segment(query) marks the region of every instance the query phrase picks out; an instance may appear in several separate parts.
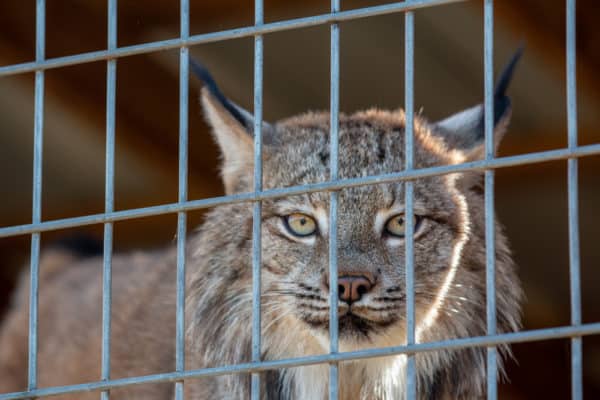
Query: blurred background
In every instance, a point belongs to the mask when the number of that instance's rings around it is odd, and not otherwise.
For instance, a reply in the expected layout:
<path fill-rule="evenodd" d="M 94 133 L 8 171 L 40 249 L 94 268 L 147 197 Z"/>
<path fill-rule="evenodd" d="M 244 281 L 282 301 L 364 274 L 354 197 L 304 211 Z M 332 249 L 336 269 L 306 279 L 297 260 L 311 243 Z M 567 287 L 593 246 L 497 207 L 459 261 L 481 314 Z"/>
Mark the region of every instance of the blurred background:
<path fill-rule="evenodd" d="M 497 170 L 496 209 L 512 244 L 527 297 L 523 313 L 526 330 L 569 324 L 569 299 L 566 160 Z M 116 208 L 120 210 L 177 201 L 178 93 L 178 50 L 118 59 L 117 89 Z M 46 72 L 43 173 L 43 220 L 49 220 L 103 212 L 106 62 L 96 62 Z M 495 64 L 498 71 L 522 42 L 527 48 L 509 92 L 513 100 L 513 122 L 499 153 L 504 156 L 566 147 L 565 14 L 563 1 L 527 0 L 501 0 L 495 4 Z M 481 1 L 469 1 L 416 11 L 415 105 L 434 120 L 483 101 L 483 10 Z M 341 23 L 341 108 L 345 113 L 373 106 L 392 108 L 404 106 L 403 14 L 393 14 Z M 264 41 L 264 116 L 269 121 L 308 110 L 329 108 L 329 26 L 266 34 Z M 31 222 L 33 125 L 33 73 L 0 77 L 0 227 Z M 570 394 L 570 347 L 567 339 L 513 345 L 516 361 L 507 362 L 508 381 L 500 386 L 500 399 L 568 399 Z M 51 58 L 107 48 L 106 0 L 61 0 L 47 2 L 46 57 Z M 577 55 L 579 144 L 600 143 L 600 31 L 597 27 L 600 5 L 594 0 L 577 1 Z M 583 322 L 600 322 L 600 213 L 600 157 L 580 158 L 580 219 Z M 192 47 L 191 54 L 207 63 L 226 94 L 247 109 L 252 109 L 253 38 L 245 38 Z M 179 1 L 119 1 L 118 16 L 118 46 L 124 46 L 179 36 Z M 224 194 L 218 175 L 218 154 L 197 105 L 198 82 L 191 80 L 189 199 L 198 199 Z M 33 61 L 35 52 L 35 1 L 1 0 L 0 5 L 0 65 Z M 191 2 L 191 34 L 195 34 L 253 25 L 253 1 L 204 0 Z M 115 223 L 115 251 L 164 246 L 174 241 L 176 214 Z M 0 238 L 0 317 L 6 308 L 18 273 L 28 262 L 30 237 Z M 265 18 L 268 22 L 329 12 L 328 0 L 265 0 Z M 600 338 L 587 336 L 583 341 L 585 399 L 600 398 Z M 81 232 L 102 239 L 102 225 L 43 233 L 42 245 Z M 343 10 L 386 3 L 382 1 L 343 0 Z M 201 221 L 202 212 L 190 213 L 190 230 Z"/>

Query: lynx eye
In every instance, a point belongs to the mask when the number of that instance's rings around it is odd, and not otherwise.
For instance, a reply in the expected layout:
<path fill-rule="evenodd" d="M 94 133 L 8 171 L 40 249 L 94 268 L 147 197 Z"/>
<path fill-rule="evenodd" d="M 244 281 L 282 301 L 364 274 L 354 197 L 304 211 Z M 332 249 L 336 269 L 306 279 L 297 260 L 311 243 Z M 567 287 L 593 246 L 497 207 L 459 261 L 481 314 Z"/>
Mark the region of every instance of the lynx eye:
<path fill-rule="evenodd" d="M 305 214 L 299 213 L 295 213 L 288 215 L 283 218 L 287 229 L 292 235 L 300 237 L 305 237 L 310 236 L 316 233 L 317 229 L 317 224 L 314 218 Z"/>
<path fill-rule="evenodd" d="M 392 237 L 401 238 L 405 236 L 405 214 L 398 214 L 389 218 L 386 223 L 384 229 L 384 233 Z M 414 222 L 413 221 L 414 232 L 416 233 L 421 219 L 420 216 L 413 216 Z"/>

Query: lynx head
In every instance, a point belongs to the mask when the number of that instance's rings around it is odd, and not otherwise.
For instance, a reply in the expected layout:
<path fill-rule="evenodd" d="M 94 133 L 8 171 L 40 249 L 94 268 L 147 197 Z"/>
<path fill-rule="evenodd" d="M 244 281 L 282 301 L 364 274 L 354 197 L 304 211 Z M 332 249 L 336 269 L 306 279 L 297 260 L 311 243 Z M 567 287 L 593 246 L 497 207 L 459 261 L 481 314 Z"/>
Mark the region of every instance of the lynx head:
<path fill-rule="evenodd" d="M 340 349 L 351 350 L 374 346 L 403 344 L 405 340 L 405 221 L 411 217 L 414 222 L 414 264 L 418 340 L 485 333 L 485 254 L 481 170 L 417 179 L 414 184 L 414 215 L 405 215 L 403 181 L 340 189 L 337 219 L 338 228 L 339 312 Z M 267 331 L 280 330 L 283 336 L 307 331 L 326 350 L 328 346 L 328 272 L 329 192 L 317 192 L 263 201 L 262 209 L 262 256 L 263 326 Z M 327 181 L 330 176 L 329 113 L 308 113 L 271 124 L 263 123 L 263 189 L 272 189 Z M 339 179 L 345 179 L 398 172 L 404 169 L 405 116 L 402 110 L 384 111 L 374 109 L 339 117 Z M 193 68 L 205 83 L 201 102 L 223 155 L 222 174 L 227 194 L 253 191 L 253 116 L 225 97 L 202 66 L 194 64 Z M 414 158 L 416 169 L 479 160 L 484 156 L 484 107 L 479 105 L 432 124 L 420 116 L 415 116 L 414 137 Z M 251 291 L 250 275 L 251 207 L 222 207 L 219 216 L 227 215 L 229 242 L 236 242 L 243 253 L 228 257 L 223 268 L 236 268 L 236 277 L 245 277 L 245 294 Z M 497 257 L 499 330 L 514 330 L 518 324 L 518 284 L 510 285 L 515 279 L 503 235 L 498 231 Z M 494 139 L 497 145 L 504 134 L 510 115 L 510 102 L 505 93 L 518 53 L 501 77 L 495 93 Z M 209 229 L 219 229 L 215 219 Z"/>

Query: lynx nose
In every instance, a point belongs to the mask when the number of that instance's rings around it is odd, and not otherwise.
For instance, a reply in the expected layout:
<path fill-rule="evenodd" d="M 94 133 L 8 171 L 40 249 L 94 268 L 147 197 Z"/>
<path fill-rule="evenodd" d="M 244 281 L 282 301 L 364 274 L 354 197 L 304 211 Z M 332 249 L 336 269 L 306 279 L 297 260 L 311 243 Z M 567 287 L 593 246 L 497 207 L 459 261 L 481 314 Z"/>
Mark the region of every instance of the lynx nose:
<path fill-rule="evenodd" d="M 340 300 L 350 304 L 354 302 L 359 301 L 364 294 L 369 292 L 373 286 L 370 280 L 364 276 L 356 276 L 347 275 L 338 277 L 338 296 Z"/>

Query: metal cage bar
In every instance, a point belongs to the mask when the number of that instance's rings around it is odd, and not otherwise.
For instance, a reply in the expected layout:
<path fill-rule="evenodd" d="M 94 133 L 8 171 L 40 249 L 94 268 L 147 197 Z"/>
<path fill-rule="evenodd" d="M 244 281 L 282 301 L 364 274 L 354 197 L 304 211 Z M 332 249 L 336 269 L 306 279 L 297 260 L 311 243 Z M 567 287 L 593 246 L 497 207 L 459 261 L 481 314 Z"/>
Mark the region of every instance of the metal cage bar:
<path fill-rule="evenodd" d="M 102 380 L 110 380 L 111 359 L 110 355 L 111 347 L 111 320 L 112 298 L 112 262 L 113 240 L 113 222 L 106 222 L 104 226 L 103 251 L 102 294 L 102 333 L 101 376 Z M 114 212 L 115 146 L 116 89 L 117 60 L 107 60 L 106 103 L 106 149 L 105 172 L 105 212 Z M 117 0 L 108 0 L 108 28 L 107 43 L 109 51 L 117 48 Z M 108 400 L 110 396 L 108 391 L 102 391 L 101 400 Z"/>
<path fill-rule="evenodd" d="M 485 170 L 484 181 L 485 247 L 485 283 L 486 301 L 487 335 L 496 335 L 496 226 L 494 220 L 494 170 Z M 491 160 L 495 157 L 494 134 L 494 0 L 485 0 L 484 7 L 484 89 L 485 160 Z M 487 371 L 487 400 L 496 400 L 498 396 L 498 384 L 497 380 L 498 370 L 497 360 L 498 356 L 496 347 L 488 346 L 486 367 Z"/>
<path fill-rule="evenodd" d="M 481 347 L 565 338 L 600 334 L 600 323 L 590 323 L 577 326 L 566 326 L 509 333 L 422 343 L 409 346 L 398 346 L 332 354 L 327 354 L 253 363 L 244 363 L 211 368 L 157 374 L 102 381 L 93 382 L 57 387 L 49 387 L 29 391 L 0 394 L 0 400 L 6 400 L 27 399 L 33 397 L 44 397 L 71 393 L 95 391 L 134 385 L 165 382 L 174 382 L 179 380 L 239 373 L 261 372 L 271 370 L 312 365 L 392 356 L 402 354 L 426 352 L 430 351 L 459 349 L 473 347 Z"/>
<path fill-rule="evenodd" d="M 434 176 L 461 172 L 503 168 L 598 155 L 600 154 L 600 144 L 577 146 L 574 150 L 569 148 L 529 153 L 515 156 L 497 157 L 491 160 L 482 160 L 457 164 L 423 168 L 406 171 L 355 178 L 346 178 L 332 181 L 264 190 L 259 192 L 251 192 L 188 201 L 182 204 L 178 203 L 171 203 L 148 207 L 136 208 L 108 213 L 91 214 L 86 216 L 66 218 L 0 228 L 0 238 L 69 228 L 88 225 L 99 224 L 111 221 L 119 221 L 208 208 L 226 204 L 231 204 L 278 198 L 300 194 L 338 190 L 342 188 L 363 186 L 419 179 Z"/>
<path fill-rule="evenodd" d="M 579 230 L 578 189 L 578 160 L 574 158 L 568 158 L 568 197 L 569 255 L 570 294 L 571 312 L 571 323 L 574 327 L 582 324 L 581 311 L 580 258 L 579 249 Z M 566 5 L 566 64 L 567 86 L 567 103 L 568 147 L 572 149 L 577 148 L 577 115 L 576 70 L 576 0 L 567 0 Z M 572 337 L 571 342 L 571 373 L 572 399 L 579 400 L 583 399 L 582 366 L 582 337 Z"/>
<path fill-rule="evenodd" d="M 188 46 L 182 46 L 180 50 L 179 81 L 179 126 L 178 173 L 178 203 L 186 203 L 188 194 L 188 123 L 189 101 L 189 50 Z M 185 293 L 186 259 L 187 215 L 187 211 L 180 211 L 177 215 L 177 264 L 176 287 L 176 309 L 175 368 L 177 372 L 185 371 Z M 183 40 L 189 37 L 190 14 L 189 7 L 189 0 L 180 0 L 180 35 Z M 175 383 L 175 400 L 184 400 L 184 382 L 182 380 Z"/>
<path fill-rule="evenodd" d="M 252 362 L 260 362 L 261 356 L 261 256 L 261 221 L 262 207 L 261 200 L 259 199 L 253 203 L 252 249 Z M 262 151 L 263 97 L 263 35 L 256 35 L 254 42 L 254 157 L 254 193 L 262 192 Z M 260 374 L 254 372 L 251 376 L 251 400 L 259 400 L 261 396 L 261 389 Z M 255 26 L 261 26 L 264 22 L 264 9 L 263 0 L 255 0 Z"/>
<path fill-rule="evenodd" d="M 339 102 L 340 60 L 340 27 L 336 22 L 330 25 L 330 166 L 330 180 L 333 181 L 339 178 L 338 168 L 339 164 Z M 338 296 L 338 283 L 337 236 L 338 232 L 337 223 L 339 192 L 333 190 L 330 194 L 329 227 L 329 285 L 330 289 L 329 298 L 329 326 L 330 354 L 336 354 L 339 350 Z M 329 367 L 329 400 L 337 400 L 339 396 L 339 363 L 331 363 Z M 340 13 L 340 0 L 331 0 L 331 13 Z"/>
<path fill-rule="evenodd" d="M 41 233 L 37 232 L 32 234 L 31 243 L 30 278 L 29 313 L 28 362 L 28 380 L 27 386 L 28 390 L 34 390 L 37 386 L 38 317 L 39 289 L 39 262 Z M 43 149 L 44 101 L 44 71 L 38 69 L 35 73 L 35 84 L 34 133 L 34 154 L 33 177 L 32 223 L 40 223 L 42 207 L 42 171 Z M 36 5 L 36 62 L 42 62 L 45 56 L 45 0 L 37 0 Z"/>
<path fill-rule="evenodd" d="M 494 203 L 494 187 L 495 177 L 494 170 L 485 170 L 484 177 L 484 203 L 485 225 L 486 274 L 486 303 L 487 335 L 496 335 L 496 299 L 495 276 L 495 236 Z M 493 53 L 494 28 L 493 21 L 493 0 L 485 0 L 484 7 L 484 101 L 485 159 L 489 161 L 495 157 L 494 124 L 494 100 L 493 96 L 494 86 Z M 497 400 L 497 349 L 492 346 L 487 346 L 487 400 Z"/>
<path fill-rule="evenodd" d="M 562 338 L 571 338 L 572 399 L 582 400 L 582 336 L 600 333 L 600 323 L 582 324 L 581 313 L 577 162 L 580 157 L 600 154 L 600 144 L 578 146 L 575 56 L 575 0 L 566 0 L 567 22 L 566 32 L 568 148 L 500 158 L 495 157 L 493 134 L 493 0 L 484 0 L 484 75 L 485 117 L 485 159 L 461 164 L 414 169 L 413 151 L 414 81 L 414 10 L 462 0 L 411 0 L 341 12 L 339 0 L 331 0 L 331 13 L 264 24 L 263 0 L 255 0 L 255 25 L 193 36 L 189 35 L 189 0 L 180 0 L 180 38 L 123 47 L 117 47 L 117 0 L 108 1 L 108 45 L 106 50 L 49 59 L 45 59 L 45 0 L 36 0 L 36 61 L 0 67 L 0 77 L 35 71 L 34 152 L 32 223 L 0 228 L 0 237 L 31 234 L 31 243 L 28 378 L 27 391 L 0 394 L 0 400 L 33 398 L 88 391 L 101 391 L 101 399 L 108 399 L 110 389 L 133 385 L 174 381 L 176 399 L 183 399 L 184 379 L 239 373 L 251 374 L 252 399 L 260 399 L 260 373 L 268 370 L 330 363 L 329 399 L 338 398 L 338 366 L 339 362 L 404 354 L 407 358 L 407 399 L 417 397 L 415 355 L 423 352 L 479 346 L 487 348 L 487 399 L 497 399 L 497 345 Z M 406 233 L 414 231 L 413 209 L 414 205 L 414 179 L 459 172 L 485 170 L 486 295 L 487 335 L 418 344 L 415 336 L 414 245 L 412 235 L 406 234 L 405 272 L 407 291 L 407 345 L 340 353 L 338 346 L 337 225 L 338 191 L 345 188 L 393 182 L 405 182 Z M 494 205 L 494 169 L 568 158 L 568 178 L 571 322 L 568 326 L 500 334 L 496 332 Z M 260 312 L 261 282 L 261 200 L 330 190 L 329 258 L 330 300 L 330 353 L 272 361 L 261 361 L 261 323 Z M 185 371 L 185 251 L 187 211 L 241 202 L 253 202 L 252 272 L 253 278 L 252 361 L 248 363 Z M 330 178 L 327 182 L 266 190 L 262 190 L 263 34 L 331 23 L 330 126 Z M 401 172 L 341 180 L 338 175 L 340 47 L 339 22 L 405 11 L 405 103 L 406 115 L 405 170 Z M 176 368 L 174 372 L 117 379 L 110 379 L 111 262 L 112 258 L 113 223 L 118 221 L 177 212 Z M 189 77 L 189 45 L 255 36 L 254 69 L 254 192 L 191 201 L 187 200 Z M 37 334 L 40 239 L 42 232 L 92 224 L 104 224 L 104 241 L 102 307 L 102 367 L 100 381 L 59 387 L 37 388 Z M 177 203 L 114 212 L 114 170 L 116 91 L 116 66 L 117 58 L 174 48 L 180 48 L 179 135 L 179 170 L 178 199 Z M 105 213 L 42 222 L 41 213 L 44 102 L 44 70 L 100 60 L 107 61 Z"/>
<path fill-rule="evenodd" d="M 411 179 L 404 182 L 405 190 L 405 263 L 406 295 L 406 345 L 412 345 L 416 343 L 415 330 L 415 297 L 414 244 L 414 183 Z M 411 10 L 405 13 L 405 170 L 410 172 L 414 167 L 414 14 Z M 406 399 L 413 400 L 417 398 L 416 375 L 416 362 L 414 354 L 408 354 L 406 369 Z"/>
<path fill-rule="evenodd" d="M 178 48 L 184 45 L 187 46 L 266 34 L 270 33 L 297 29 L 338 22 L 419 9 L 439 5 L 467 1 L 465 0 L 408 0 L 403 2 L 397 2 L 379 6 L 367 7 L 358 9 L 318 15 L 226 30 L 191 36 L 186 40 L 179 38 L 121 47 L 113 51 L 107 50 L 96 51 L 32 62 L 23 63 L 0 67 L 0 76 L 12 75 L 20 73 L 56 68 L 72 65 L 142 54 L 153 52 Z"/>

